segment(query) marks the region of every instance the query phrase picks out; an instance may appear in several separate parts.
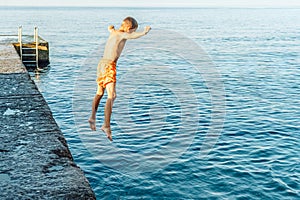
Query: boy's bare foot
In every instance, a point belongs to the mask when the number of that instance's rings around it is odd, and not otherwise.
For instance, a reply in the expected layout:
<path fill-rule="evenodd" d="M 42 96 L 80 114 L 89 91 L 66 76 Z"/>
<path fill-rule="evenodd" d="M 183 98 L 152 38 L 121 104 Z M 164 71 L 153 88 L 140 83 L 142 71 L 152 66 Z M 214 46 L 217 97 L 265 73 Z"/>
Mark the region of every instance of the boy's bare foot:
<path fill-rule="evenodd" d="M 90 125 L 91 130 L 96 131 L 96 121 L 92 119 L 89 119 L 88 121 Z"/>
<path fill-rule="evenodd" d="M 112 139 L 112 135 L 110 127 L 106 127 L 102 126 L 101 129 L 105 134 L 106 132 L 107 137 L 110 141 L 114 141 Z"/>

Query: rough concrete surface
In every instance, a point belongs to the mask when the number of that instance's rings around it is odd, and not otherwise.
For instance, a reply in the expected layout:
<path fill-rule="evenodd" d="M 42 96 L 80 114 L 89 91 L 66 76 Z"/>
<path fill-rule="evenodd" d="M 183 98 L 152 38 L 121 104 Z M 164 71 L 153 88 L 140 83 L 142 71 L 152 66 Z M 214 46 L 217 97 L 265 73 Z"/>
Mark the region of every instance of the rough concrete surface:
<path fill-rule="evenodd" d="M 46 102 L 31 79 L 20 60 L 13 58 L 18 54 L 0 44 L 0 142 L 0 199 L 95 199 L 95 195 L 90 186 L 82 171 L 74 162 L 63 135 L 55 121 L 49 108 Z M 15 51 L 13 46 L 11 44 L 12 49 Z"/>
<path fill-rule="evenodd" d="M 13 45 L 11 44 L 7 44 L 7 43 L 5 44 L 0 44 L 0 73 L 25 73 L 26 71 L 26 69 L 22 63 L 22 62 Z"/>

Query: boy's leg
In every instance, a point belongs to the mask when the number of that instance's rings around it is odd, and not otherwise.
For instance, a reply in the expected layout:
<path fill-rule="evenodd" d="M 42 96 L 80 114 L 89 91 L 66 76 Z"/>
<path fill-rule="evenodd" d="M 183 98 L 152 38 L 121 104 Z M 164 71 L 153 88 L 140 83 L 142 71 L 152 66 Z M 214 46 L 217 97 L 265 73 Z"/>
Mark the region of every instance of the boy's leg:
<path fill-rule="evenodd" d="M 92 107 L 92 112 L 90 117 L 88 121 L 89 121 L 90 127 L 94 132 L 96 129 L 96 115 L 100 101 L 103 96 L 104 92 L 104 88 L 103 88 L 100 86 L 98 86 L 97 92 L 93 100 Z"/>
<path fill-rule="evenodd" d="M 108 138 L 108 139 L 112 141 L 112 136 L 110 127 L 110 123 L 111 115 L 112 111 L 113 103 L 116 97 L 116 93 L 115 86 L 116 84 L 112 82 L 113 83 L 108 83 L 106 86 L 107 95 L 107 99 L 105 107 L 105 120 L 103 126 L 101 128 L 106 134 Z"/>

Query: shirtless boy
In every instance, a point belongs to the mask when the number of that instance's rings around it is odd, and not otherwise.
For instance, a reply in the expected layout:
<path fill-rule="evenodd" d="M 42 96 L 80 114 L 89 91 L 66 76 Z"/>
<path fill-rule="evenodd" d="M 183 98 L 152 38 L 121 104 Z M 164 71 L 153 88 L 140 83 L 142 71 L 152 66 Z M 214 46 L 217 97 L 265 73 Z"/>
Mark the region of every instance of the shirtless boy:
<path fill-rule="evenodd" d="M 108 39 L 104 50 L 104 54 L 98 65 L 97 72 L 97 80 L 98 88 L 92 104 L 92 111 L 91 115 L 89 119 L 90 128 L 94 131 L 96 130 L 96 114 L 100 101 L 103 96 L 105 89 L 107 93 L 107 100 L 105 105 L 104 118 L 104 122 L 101 128 L 102 131 L 106 133 L 108 139 L 112 142 L 112 135 L 110 125 L 110 120 L 112 111 L 113 103 L 116 97 L 116 92 L 115 88 L 116 84 L 116 65 L 118 58 L 119 58 L 127 40 L 130 39 L 136 39 L 141 37 L 147 34 L 151 30 L 150 26 L 146 26 L 143 32 L 135 32 L 138 26 L 137 22 L 133 17 L 128 17 L 123 20 L 121 27 L 117 31 L 113 26 L 109 26 L 108 28 L 110 35 Z"/>

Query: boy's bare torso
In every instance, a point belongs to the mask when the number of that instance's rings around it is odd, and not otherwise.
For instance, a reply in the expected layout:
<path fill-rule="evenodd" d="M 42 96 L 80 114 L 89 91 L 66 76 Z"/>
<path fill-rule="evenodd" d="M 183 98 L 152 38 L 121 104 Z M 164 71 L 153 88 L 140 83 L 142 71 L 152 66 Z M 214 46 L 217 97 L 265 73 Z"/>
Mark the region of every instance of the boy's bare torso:
<path fill-rule="evenodd" d="M 117 61 L 121 54 L 126 42 L 126 40 L 123 35 L 124 35 L 124 32 L 123 32 L 116 30 L 111 31 L 111 32 L 106 44 L 103 56 L 103 59 L 106 59 L 111 60 L 115 62 L 117 62 Z"/>

